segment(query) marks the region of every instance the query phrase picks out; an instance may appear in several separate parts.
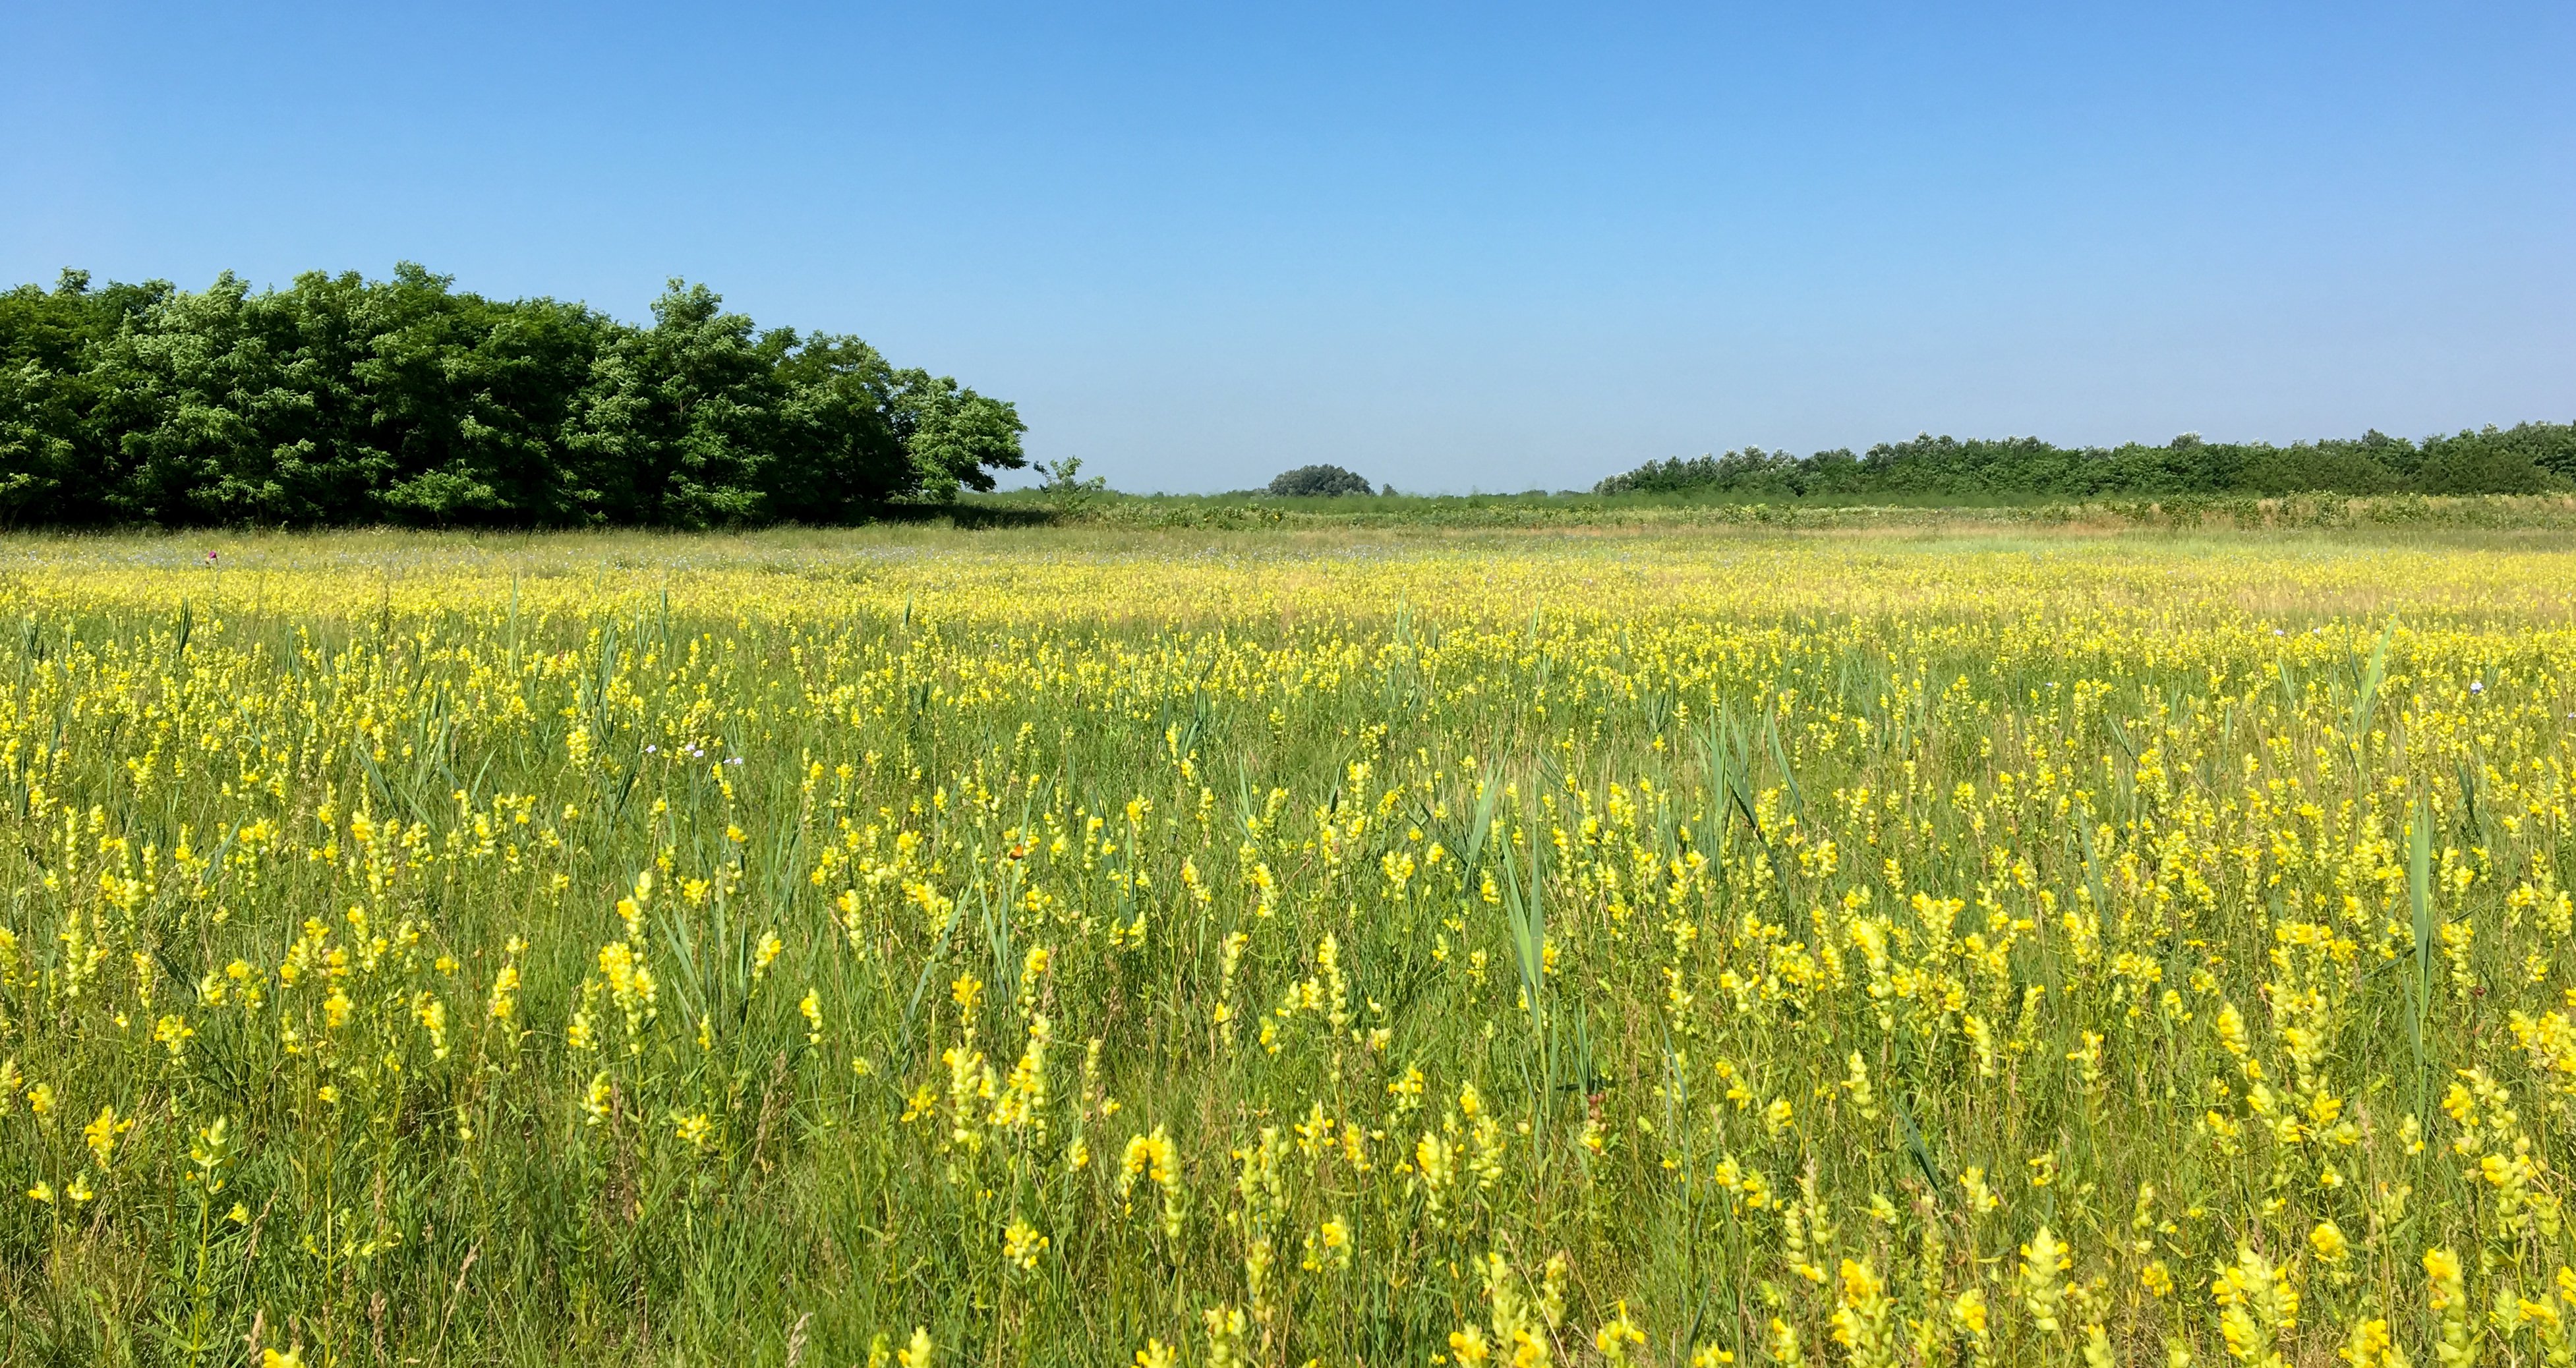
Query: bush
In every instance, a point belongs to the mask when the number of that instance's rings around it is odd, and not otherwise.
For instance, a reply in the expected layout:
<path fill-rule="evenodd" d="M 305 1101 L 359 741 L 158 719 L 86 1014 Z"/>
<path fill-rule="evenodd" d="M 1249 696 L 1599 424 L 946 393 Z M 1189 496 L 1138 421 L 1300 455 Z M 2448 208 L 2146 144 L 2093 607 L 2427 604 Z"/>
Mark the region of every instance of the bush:
<path fill-rule="evenodd" d="M 1315 464 L 1280 473 L 1269 483 L 1266 493 L 1280 497 L 1328 497 L 1350 495 L 1369 495 L 1374 491 L 1371 482 L 1355 472 L 1331 464 Z"/>

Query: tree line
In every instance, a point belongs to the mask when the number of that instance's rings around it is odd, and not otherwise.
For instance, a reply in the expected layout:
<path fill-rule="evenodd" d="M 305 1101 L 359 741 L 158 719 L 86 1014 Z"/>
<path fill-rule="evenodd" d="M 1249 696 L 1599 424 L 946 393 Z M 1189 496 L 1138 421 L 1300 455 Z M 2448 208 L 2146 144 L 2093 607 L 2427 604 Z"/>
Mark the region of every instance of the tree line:
<path fill-rule="evenodd" d="M 161 281 L 95 286 L 85 271 L 0 293 L 0 522 L 9 525 L 397 524 L 532 527 L 619 525 L 689 528 L 783 521 L 833 524 L 994 486 L 992 471 L 1024 465 L 1015 407 L 919 369 L 899 369 L 857 337 L 758 327 L 704 286 L 672 280 L 643 327 L 552 298 L 499 300 L 453 289 L 453 279 L 405 262 L 386 280 L 308 272 L 286 289 L 255 292 L 229 271 L 198 293 Z"/>
<path fill-rule="evenodd" d="M 2188 433 L 2162 445 L 2068 448 L 2027 437 L 1990 440 L 1919 436 L 1910 441 L 1878 444 L 1860 455 L 1838 448 L 1803 457 L 1753 446 L 1713 456 L 1652 462 L 1597 483 L 1596 493 L 1705 493 L 1777 498 L 1865 495 L 2078 498 L 2204 494 L 2525 494 L 2567 489 L 2576 482 L 2576 424 L 2535 422 L 2411 441 L 2378 433 L 2280 446 L 2263 443 L 2214 443 Z"/>

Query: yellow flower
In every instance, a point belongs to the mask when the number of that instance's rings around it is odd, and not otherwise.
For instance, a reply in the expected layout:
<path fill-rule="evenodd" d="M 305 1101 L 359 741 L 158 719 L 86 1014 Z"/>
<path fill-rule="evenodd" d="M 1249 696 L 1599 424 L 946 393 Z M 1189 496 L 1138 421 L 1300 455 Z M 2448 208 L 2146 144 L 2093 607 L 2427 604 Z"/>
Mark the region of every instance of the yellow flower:
<path fill-rule="evenodd" d="M 521 982 L 520 970 L 513 964 L 506 964 L 497 971 L 487 1005 L 487 1019 L 494 1021 L 509 1021 L 515 1013 L 516 994 Z"/>
<path fill-rule="evenodd" d="M 2458 1256 L 2445 1247 L 2427 1250 L 2421 1262 L 2428 1279 L 2431 1308 L 2437 1311 L 2451 1310 L 2463 1302 L 2463 1268 Z"/>
<path fill-rule="evenodd" d="M 1338 1268 L 1347 1267 L 1351 1260 L 1353 1251 L 1349 1227 L 1342 1219 L 1335 1217 L 1322 1221 L 1318 1233 L 1320 1242 L 1331 1265 Z"/>
<path fill-rule="evenodd" d="M 2362 1321 L 2354 1326 L 2338 1355 L 2355 1368 L 2406 1368 L 2407 1360 L 2402 1350 L 2396 1345 L 2387 1318 L 2375 1318 Z"/>
<path fill-rule="evenodd" d="M 1039 1257 L 1049 1246 L 1049 1239 L 1023 1220 L 1014 1217 L 1004 1232 L 1003 1251 L 1005 1260 L 1017 1266 L 1023 1271 L 1035 1271 Z"/>
<path fill-rule="evenodd" d="M 931 1368 L 934 1357 L 934 1346 L 926 1328 L 917 1326 L 906 1348 L 895 1355 L 901 1368 Z"/>
<path fill-rule="evenodd" d="M 1983 1336 L 1987 1333 L 1989 1312 L 1984 1296 L 1979 1289 L 1970 1288 L 1957 1296 L 1951 1303 L 1950 1314 L 1953 1323 L 1972 1336 Z"/>
<path fill-rule="evenodd" d="M 1606 1362 L 1613 1364 L 1625 1363 L 1630 1346 L 1644 1344 L 1645 1338 L 1642 1332 L 1629 1318 L 1625 1301 L 1621 1300 L 1617 1302 L 1613 1319 L 1599 1328 L 1594 1337 L 1595 1348 Z"/>
<path fill-rule="evenodd" d="M 103 1106 L 97 1117 L 83 1128 L 84 1141 L 94 1156 L 98 1167 L 103 1170 L 109 1168 L 121 1137 L 133 1128 L 134 1122 L 131 1118 L 119 1119 L 111 1106 Z"/>
<path fill-rule="evenodd" d="M 2002 1200 L 1992 1191 L 1982 1167 L 1970 1166 L 1962 1171 L 1960 1179 L 1971 1214 L 1981 1215 L 1999 1208 Z"/>

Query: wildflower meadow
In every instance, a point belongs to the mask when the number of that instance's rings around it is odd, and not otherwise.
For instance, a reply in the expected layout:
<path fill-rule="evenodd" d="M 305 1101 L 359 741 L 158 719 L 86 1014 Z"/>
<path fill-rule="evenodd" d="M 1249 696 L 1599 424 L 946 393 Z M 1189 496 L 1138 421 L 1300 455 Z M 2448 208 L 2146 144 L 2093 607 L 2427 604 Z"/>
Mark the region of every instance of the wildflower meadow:
<path fill-rule="evenodd" d="M 751 535 L 17 537 L 0 556 L 0 1363 L 201 1365 L 558 1364 L 1345 1366 L 2540 1365 L 2576 1357 L 2576 1238 L 2562 1209 L 2576 1128 L 2576 544 L 2556 533 L 1954 531 L 1897 532 L 780 532 Z"/>

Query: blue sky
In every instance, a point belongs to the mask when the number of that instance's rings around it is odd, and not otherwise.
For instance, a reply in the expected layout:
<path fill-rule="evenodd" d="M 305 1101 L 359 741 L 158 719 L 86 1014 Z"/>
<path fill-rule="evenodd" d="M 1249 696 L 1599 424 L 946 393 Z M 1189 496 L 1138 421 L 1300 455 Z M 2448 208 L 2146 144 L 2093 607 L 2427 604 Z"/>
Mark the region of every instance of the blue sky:
<path fill-rule="evenodd" d="M 2576 417 L 2576 5 L 1522 5 L 286 6 L 21 3 L 0 8 L 0 281 L 50 281 L 61 266 L 200 287 L 225 267 L 267 284 L 313 267 L 381 274 L 411 258 L 490 295 L 555 294 L 639 319 L 668 275 L 706 281 L 759 321 L 847 332 L 1021 405 L 1033 456 L 1079 455 L 1123 489 L 1207 490 L 1257 485 L 1282 467 L 1328 460 L 1410 489 L 1577 487 L 1646 459 L 1757 444 L 1806 450 L 1940 432 L 2105 442 L 2176 434 L 2275 440 Z"/>

